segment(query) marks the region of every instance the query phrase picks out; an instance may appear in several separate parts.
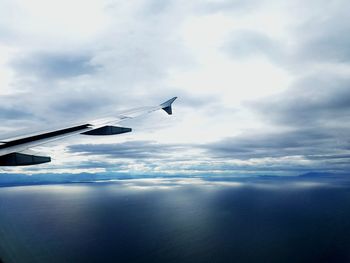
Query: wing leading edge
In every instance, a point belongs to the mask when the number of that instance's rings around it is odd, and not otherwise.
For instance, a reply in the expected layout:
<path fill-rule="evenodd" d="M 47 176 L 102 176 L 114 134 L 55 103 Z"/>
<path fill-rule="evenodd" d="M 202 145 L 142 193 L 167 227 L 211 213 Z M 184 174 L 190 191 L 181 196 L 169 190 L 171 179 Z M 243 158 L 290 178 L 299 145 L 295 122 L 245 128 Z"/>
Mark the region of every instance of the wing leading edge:
<path fill-rule="evenodd" d="M 171 99 L 159 105 L 155 106 L 137 108 L 125 111 L 118 114 L 114 117 L 109 117 L 92 121 L 87 123 L 48 132 L 1 141 L 0 148 L 0 166 L 13 166 L 32 165 L 50 162 L 52 158 L 31 153 L 33 152 L 28 153 L 28 149 L 42 144 L 67 137 L 78 134 L 97 136 L 114 135 L 133 131 L 129 128 L 116 126 L 114 125 L 126 119 L 132 119 L 157 110 L 161 109 L 171 116 L 172 112 L 172 103 L 176 100 L 177 96 Z"/>

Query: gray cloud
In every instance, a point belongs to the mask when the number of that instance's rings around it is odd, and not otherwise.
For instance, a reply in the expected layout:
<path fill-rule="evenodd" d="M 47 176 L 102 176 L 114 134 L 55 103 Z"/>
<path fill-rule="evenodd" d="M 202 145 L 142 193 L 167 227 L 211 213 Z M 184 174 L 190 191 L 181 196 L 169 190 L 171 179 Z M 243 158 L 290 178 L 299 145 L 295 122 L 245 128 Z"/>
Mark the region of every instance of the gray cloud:
<path fill-rule="evenodd" d="M 128 142 L 113 144 L 82 144 L 69 146 L 69 151 L 73 153 L 79 153 L 91 155 L 103 155 L 112 158 L 143 159 L 152 159 L 159 158 L 171 153 L 180 151 L 183 146 L 175 145 L 169 145 L 159 144 L 155 142 L 151 141 L 128 141 Z"/>
<path fill-rule="evenodd" d="M 339 147 L 333 147 L 337 139 L 333 137 L 326 131 L 316 131 L 312 129 L 274 133 L 252 133 L 223 139 L 216 142 L 199 145 L 174 145 L 160 144 L 150 141 L 135 141 L 113 144 L 82 144 L 69 146 L 69 152 L 87 155 L 98 156 L 95 161 L 81 164 L 80 168 L 105 168 L 111 170 L 129 170 L 131 165 L 136 161 L 138 165 L 142 165 L 154 173 L 160 172 L 156 169 L 160 167 L 164 170 L 191 174 L 196 173 L 214 172 L 240 174 L 247 172 L 253 172 L 265 174 L 270 172 L 270 174 L 288 172 L 301 173 L 311 171 L 348 171 L 350 167 L 350 154 L 349 150 L 350 142 Z M 187 149 L 203 151 L 206 153 L 179 158 Z M 239 160 L 244 162 L 237 162 Z"/>
<path fill-rule="evenodd" d="M 326 69 L 314 69 L 312 74 L 300 77 L 287 91 L 264 102 L 255 104 L 255 109 L 272 124 L 286 126 L 302 132 L 305 128 L 325 134 L 327 139 L 321 142 L 311 134 L 305 132 L 307 140 L 304 145 L 312 145 L 311 151 L 300 148 L 300 154 L 304 156 L 306 160 L 321 160 L 334 168 L 349 170 L 349 162 L 348 153 L 349 147 L 350 117 L 350 80 L 347 75 L 340 72 L 331 73 Z M 346 33 L 350 29 L 350 24 L 346 18 L 349 5 L 347 1 L 322 2 L 316 1 L 307 2 L 307 13 L 294 28 L 294 47 L 289 51 L 289 58 L 286 54 L 284 64 L 292 64 L 302 70 L 305 63 L 330 63 L 334 65 L 347 63 L 349 59 L 349 39 Z"/>
<path fill-rule="evenodd" d="M 350 99 L 350 78 L 329 74 L 317 74 L 302 78 L 286 91 L 261 101 L 250 102 L 245 105 L 253 112 L 272 127 L 274 131 L 253 130 L 235 137 L 223 139 L 211 144 L 203 146 L 210 155 L 222 158 L 248 160 L 254 158 L 275 158 L 298 157 L 303 164 L 310 169 L 321 167 L 325 169 L 337 169 L 348 171 L 350 167 L 349 163 L 350 136 Z M 292 169 L 299 164 L 292 161 L 290 165 L 285 166 L 285 169 Z M 281 161 L 276 160 L 276 164 Z"/>
<path fill-rule="evenodd" d="M 326 129 L 331 124 L 342 126 L 346 128 L 350 128 L 349 122 L 350 114 L 350 78 L 331 74 L 321 74 L 319 73 L 302 78 L 286 91 L 276 96 L 269 98 L 264 101 L 247 103 L 247 106 L 260 115 L 264 120 L 285 124 L 290 126 L 316 128 L 314 129 L 322 128 Z"/>
<path fill-rule="evenodd" d="M 159 0 L 149 0 L 145 5 L 143 11 L 144 14 L 154 15 L 155 14 L 157 15 L 162 14 L 168 12 L 170 7 L 174 7 L 174 1 L 172 0 L 165 1 Z"/>
<path fill-rule="evenodd" d="M 302 78 L 286 91 L 274 96 L 267 98 L 263 101 L 248 102 L 245 106 L 271 126 L 274 132 L 261 130 L 253 130 L 235 137 L 222 139 L 214 143 L 202 146 L 213 157 L 230 160 L 237 159 L 244 160 L 270 158 L 276 158 L 272 167 L 268 166 L 271 171 L 276 168 L 290 171 L 298 167 L 304 171 L 308 169 L 318 169 L 346 171 L 350 171 L 350 151 L 350 121 L 350 79 L 346 77 L 332 74 L 315 74 Z M 285 164 L 281 158 L 290 158 L 292 157 L 297 159 L 291 160 L 289 164 Z M 255 166 L 256 170 L 261 165 L 257 163 Z"/>
<path fill-rule="evenodd" d="M 17 74 L 22 75 L 35 75 L 40 79 L 44 80 L 48 78 L 52 79 L 63 78 L 75 77 L 80 75 L 91 74 L 95 73 L 98 69 L 98 66 L 92 64 L 92 59 L 91 55 L 80 55 L 76 53 L 33 53 L 35 54 L 26 55 L 17 57 L 16 60 L 11 63 L 12 67 L 16 70 Z"/>
<path fill-rule="evenodd" d="M 28 118 L 32 118 L 32 114 L 30 112 L 26 112 L 26 111 L 20 108 L 3 106 L 4 105 L 0 106 L 0 119 L 2 120 L 6 120 L 10 119 L 15 120 L 22 120 Z"/>
<path fill-rule="evenodd" d="M 348 35 L 350 28 L 350 23 L 347 18 L 349 13 L 347 11 L 350 7 L 349 2 L 344 0 L 338 0 L 336 1 L 312 1 L 306 5 L 309 11 L 308 16 L 304 17 L 301 23 L 295 27 L 295 38 L 297 41 L 297 49 L 295 55 L 301 60 L 311 60 L 317 62 L 327 61 L 336 62 L 348 62 L 350 57 L 350 38 Z"/>
<path fill-rule="evenodd" d="M 42 120 L 36 116 L 34 110 L 24 103 L 19 105 L 15 96 L 7 95 L 9 96 L 0 96 L 0 119 L 2 122 L 0 129 L 0 133 L 1 135 L 0 140 L 18 135 L 23 133 L 24 128 L 30 126 L 34 126 Z M 15 128 L 16 132 L 13 132 Z"/>
<path fill-rule="evenodd" d="M 311 74 L 302 76 L 289 87 L 285 92 L 257 101 L 246 102 L 245 106 L 265 123 L 268 123 L 275 132 L 269 132 L 261 130 L 252 131 L 235 137 L 223 139 L 211 144 L 203 146 L 212 157 L 227 160 L 245 160 L 271 158 L 275 159 L 269 164 L 265 162 L 253 164 L 253 170 L 266 171 L 294 171 L 304 172 L 314 170 L 349 172 L 350 168 L 350 136 L 350 88 L 350 80 L 344 73 L 331 73 L 326 70 L 316 70 Z M 291 61 L 278 47 L 274 48 L 274 44 L 270 39 L 259 36 L 258 38 L 252 37 L 250 42 L 243 50 L 235 49 L 237 59 L 239 55 L 246 56 L 255 55 L 260 53 L 269 57 L 272 61 L 286 65 Z M 304 61 L 319 60 L 333 62 L 340 58 L 335 55 L 330 57 L 331 53 L 319 50 L 319 54 L 324 57 L 317 57 L 312 55 L 299 58 L 301 61 L 294 65 L 301 65 Z M 298 52 L 303 52 L 312 47 L 300 46 Z M 223 165 L 228 169 L 239 169 L 231 165 Z M 346 42 L 344 42 L 344 48 L 341 52 L 345 50 Z M 329 49 L 333 46 L 330 42 Z M 293 59 L 292 63 L 298 62 Z"/>
<path fill-rule="evenodd" d="M 206 146 L 209 153 L 220 158 L 234 158 L 246 160 L 253 158 L 263 158 L 267 157 L 278 158 L 297 156 L 301 158 L 309 169 L 320 167 L 327 169 L 339 169 L 347 172 L 350 168 L 349 164 L 350 100 L 350 80 L 346 74 L 335 67 L 339 66 L 348 68 L 349 52 L 349 38 L 346 33 L 350 29 L 350 24 L 346 18 L 346 11 L 350 4 L 345 1 L 309 1 L 308 3 L 297 1 L 289 4 L 291 15 L 299 18 L 288 28 L 290 41 L 282 41 L 278 36 L 274 39 L 264 33 L 244 30 L 233 32 L 227 43 L 223 48 L 235 59 L 245 59 L 259 55 L 267 57 L 274 63 L 296 75 L 296 80 L 285 92 L 257 101 L 246 102 L 245 106 L 252 112 L 271 127 L 275 132 L 260 131 L 256 130 L 239 136 L 223 139 Z M 333 66 L 323 67 L 328 64 Z"/>
<path fill-rule="evenodd" d="M 210 144 L 205 146 L 210 154 L 223 157 L 238 159 L 263 158 L 268 157 L 279 157 L 303 155 L 317 153 L 317 154 L 330 152 L 329 151 L 334 140 L 327 132 L 325 132 L 307 128 L 294 131 L 269 133 L 250 133 L 230 138 L 227 138 L 215 143 Z"/>
<path fill-rule="evenodd" d="M 212 158 L 220 160 L 224 163 L 218 167 L 222 170 L 261 171 L 271 172 L 276 171 L 295 171 L 304 172 L 316 170 L 321 171 L 337 171 L 348 172 L 350 169 L 350 153 L 349 151 L 350 141 L 344 141 L 340 146 L 338 143 L 339 137 L 332 137 L 327 131 L 318 133 L 312 130 L 301 130 L 290 132 L 271 133 L 259 134 L 248 134 L 220 140 L 214 143 L 202 146 Z M 248 163 L 231 165 L 225 161 L 238 160 L 248 161 Z"/>

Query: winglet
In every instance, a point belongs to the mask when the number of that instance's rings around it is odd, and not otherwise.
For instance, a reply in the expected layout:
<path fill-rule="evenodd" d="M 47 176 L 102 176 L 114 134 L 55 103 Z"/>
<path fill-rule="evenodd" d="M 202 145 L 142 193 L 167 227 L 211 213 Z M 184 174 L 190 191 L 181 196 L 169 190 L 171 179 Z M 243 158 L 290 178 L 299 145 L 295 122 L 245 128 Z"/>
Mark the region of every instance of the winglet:
<path fill-rule="evenodd" d="M 177 98 L 178 97 L 173 97 L 173 98 L 161 104 L 160 105 L 164 111 L 168 113 L 170 116 L 172 113 L 172 104 Z"/>

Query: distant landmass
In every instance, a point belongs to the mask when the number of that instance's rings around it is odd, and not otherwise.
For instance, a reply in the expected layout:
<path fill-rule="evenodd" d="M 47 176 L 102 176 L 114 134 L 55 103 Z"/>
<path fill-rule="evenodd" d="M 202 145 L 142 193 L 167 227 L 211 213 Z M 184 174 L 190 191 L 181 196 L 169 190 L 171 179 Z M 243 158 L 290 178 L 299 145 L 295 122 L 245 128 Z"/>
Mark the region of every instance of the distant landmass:
<path fill-rule="evenodd" d="M 90 183 L 102 181 L 136 179 L 159 178 L 189 178 L 198 177 L 208 181 L 244 181 L 252 179 L 253 180 L 277 180 L 281 181 L 288 180 L 305 179 L 328 178 L 344 178 L 348 175 L 341 173 L 317 172 L 309 172 L 296 176 L 261 175 L 243 176 L 236 175 L 218 176 L 214 176 L 209 174 L 195 175 L 169 175 L 153 174 L 149 175 L 145 174 L 107 173 L 87 173 L 71 174 L 67 173 L 59 174 L 40 174 L 28 175 L 22 174 L 0 173 L 0 187 L 12 186 L 31 185 L 67 184 L 70 183 Z"/>
<path fill-rule="evenodd" d="M 310 172 L 303 174 L 299 175 L 299 177 L 307 178 L 311 178 L 326 177 L 337 177 L 341 175 L 342 175 L 344 174 L 339 174 L 323 172 Z"/>

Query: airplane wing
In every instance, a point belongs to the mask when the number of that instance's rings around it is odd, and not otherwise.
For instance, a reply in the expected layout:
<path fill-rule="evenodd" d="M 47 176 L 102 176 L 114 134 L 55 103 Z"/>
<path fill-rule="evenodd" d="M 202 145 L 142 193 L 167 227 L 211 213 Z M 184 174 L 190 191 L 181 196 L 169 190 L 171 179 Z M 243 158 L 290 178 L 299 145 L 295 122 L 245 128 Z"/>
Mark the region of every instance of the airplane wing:
<path fill-rule="evenodd" d="M 32 165 L 50 162 L 52 158 L 45 156 L 39 156 L 32 152 L 29 148 L 77 134 L 80 134 L 94 136 L 99 136 L 120 134 L 133 131 L 131 128 L 116 126 L 115 125 L 123 120 L 130 119 L 161 109 L 171 116 L 172 112 L 172 104 L 176 99 L 178 97 L 174 97 L 159 105 L 137 108 L 121 112 L 115 116 L 103 118 L 57 130 L 36 134 L 14 138 L 7 140 L 0 140 L 0 166 L 15 166 Z"/>

